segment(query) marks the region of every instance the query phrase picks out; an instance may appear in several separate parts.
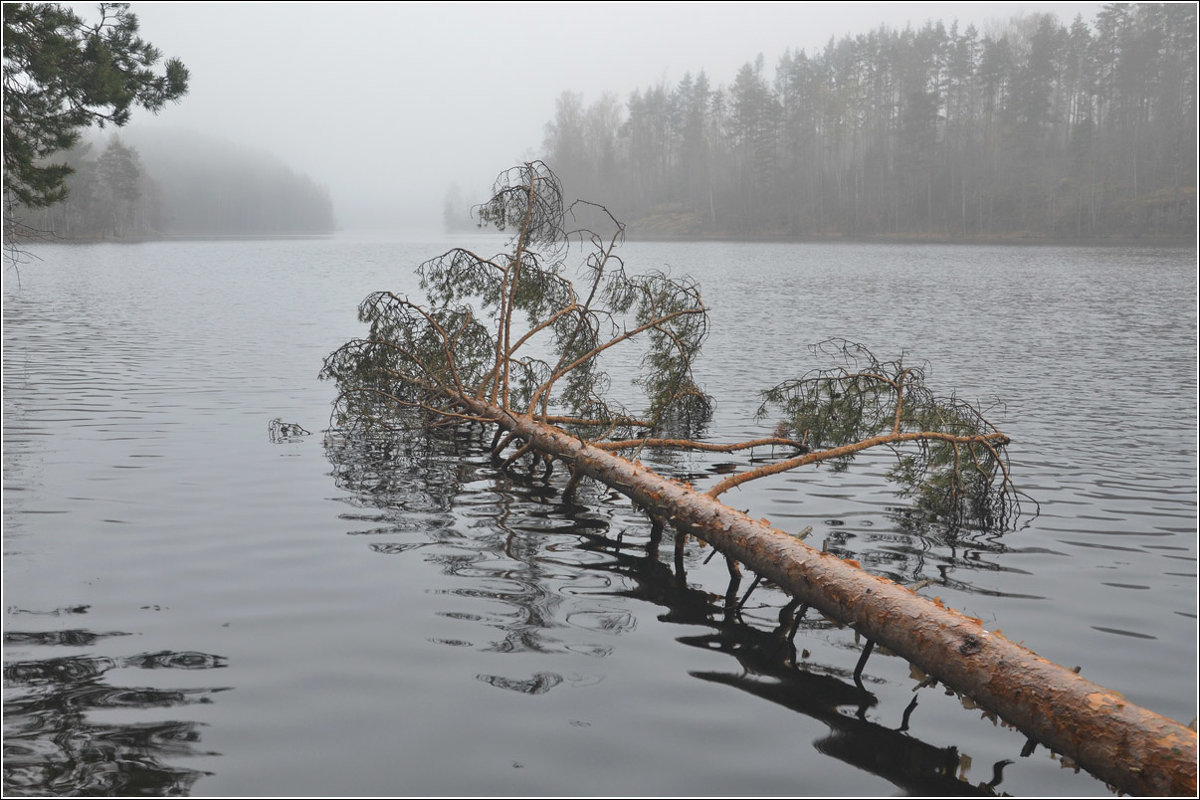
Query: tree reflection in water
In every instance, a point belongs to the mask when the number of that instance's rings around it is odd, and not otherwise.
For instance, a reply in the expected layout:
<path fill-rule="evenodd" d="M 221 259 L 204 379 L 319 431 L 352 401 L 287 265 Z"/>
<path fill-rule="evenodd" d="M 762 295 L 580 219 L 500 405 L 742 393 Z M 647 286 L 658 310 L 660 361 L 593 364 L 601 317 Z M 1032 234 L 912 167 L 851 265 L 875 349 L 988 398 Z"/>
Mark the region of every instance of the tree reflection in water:
<path fill-rule="evenodd" d="M 976 787 L 956 777 L 963 759 L 954 747 L 938 748 L 912 736 L 907 724 L 917 702 L 896 711 L 896 728 L 885 727 L 865 717 L 877 700 L 846 667 L 816 664 L 798 655 L 793 639 L 834 627 L 818 615 L 809 617 L 783 594 L 767 586 L 753 608 L 746 608 L 736 578 L 716 592 L 697 587 L 683 569 L 702 565 L 705 554 L 688 545 L 687 558 L 660 558 L 661 541 L 672 537 L 633 514 L 621 496 L 601 486 L 581 486 L 570 504 L 560 499 L 564 476 L 543 480 L 540 466 L 516 466 L 502 475 L 488 456 L 488 437 L 477 428 L 443 429 L 430 435 L 396 433 L 366 437 L 329 433 L 325 444 L 338 486 L 350 494 L 342 499 L 354 509 L 342 517 L 371 525 L 353 534 L 370 536 L 375 552 L 394 554 L 421 552 L 421 557 L 457 580 L 448 593 L 498 604 L 499 611 L 469 617 L 500 632 L 499 638 L 477 647 L 489 651 L 550 653 L 569 651 L 605 656 L 613 646 L 587 641 L 587 632 L 619 633 L 636 627 L 635 599 L 666 610 L 657 619 L 709 633 L 679 637 L 681 643 L 734 658 L 731 671 L 692 673 L 698 679 L 728 685 L 819 720 L 830 726 L 831 734 L 813 744 L 819 750 L 919 794 L 993 794 L 1005 762 L 995 765 L 995 781 Z M 529 694 L 544 694 L 569 681 L 552 671 L 523 676 L 477 675 L 477 679 L 498 688 Z M 839 647 L 852 651 L 855 645 L 848 631 Z M 444 640 L 449 644 L 471 646 L 471 642 Z"/>
<path fill-rule="evenodd" d="M 165 651 L 118 658 L 102 656 L 75 656 L 11 662 L 4 665 L 4 796 L 86 795 L 123 796 L 181 796 L 189 794 L 196 779 L 208 773 L 169 765 L 171 761 L 207 754 L 198 749 L 202 725 L 196 722 L 177 720 L 122 724 L 93 722 L 89 717 L 97 710 L 169 708 L 211 702 L 212 695 L 223 690 L 215 687 L 164 690 L 151 687 L 110 686 L 105 676 L 110 670 L 126 668 L 207 670 L 225 666 L 222 657 L 202 653 Z M 93 646 L 121 633 L 99 633 L 78 629 L 63 631 L 7 631 L 4 638 L 7 645 L 42 645 Z M 86 613 L 86 607 L 66 610 L 66 613 Z M 32 614 L 15 609 L 14 614 Z"/>

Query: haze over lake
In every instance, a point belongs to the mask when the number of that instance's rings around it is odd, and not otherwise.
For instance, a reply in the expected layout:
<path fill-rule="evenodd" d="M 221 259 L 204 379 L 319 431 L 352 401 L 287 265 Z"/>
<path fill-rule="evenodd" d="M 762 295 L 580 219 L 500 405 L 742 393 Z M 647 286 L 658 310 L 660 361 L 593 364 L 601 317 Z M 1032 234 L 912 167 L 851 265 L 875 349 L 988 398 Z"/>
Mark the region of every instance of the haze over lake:
<path fill-rule="evenodd" d="M 224 139 L 273 155 L 331 189 L 339 220 L 346 227 L 428 227 L 440 224 L 441 203 L 449 185 L 459 184 L 470 201 L 483 196 L 497 172 L 539 153 L 558 96 L 565 91 L 580 92 L 589 104 L 609 92 L 623 99 L 633 90 L 661 83 L 672 87 L 687 73 L 706 71 L 714 85 L 731 85 L 739 68 L 762 54 L 770 68 L 787 50 L 814 53 L 834 38 L 862 34 L 881 26 L 919 28 L 928 21 L 977 25 L 981 32 L 1003 27 L 1011 18 L 1046 12 L 1069 25 L 1077 15 L 1090 22 L 1102 5 L 1093 3 L 909 3 L 875 4 L 838 3 L 572 4 L 549 13 L 543 4 L 342 4 L 332 11 L 316 4 L 255 4 L 133 3 L 144 36 L 166 55 L 181 58 L 193 74 L 188 96 L 156 117 L 135 114 L 135 127 L 179 129 Z M 84 18 L 95 16 L 94 4 L 71 3 Z"/>

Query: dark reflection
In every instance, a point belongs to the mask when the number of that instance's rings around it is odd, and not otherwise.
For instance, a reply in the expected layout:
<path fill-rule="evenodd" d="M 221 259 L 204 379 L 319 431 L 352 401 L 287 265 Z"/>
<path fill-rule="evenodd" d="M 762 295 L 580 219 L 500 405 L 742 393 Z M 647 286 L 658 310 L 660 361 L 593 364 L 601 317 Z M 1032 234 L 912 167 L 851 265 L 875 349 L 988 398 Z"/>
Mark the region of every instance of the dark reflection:
<path fill-rule="evenodd" d="M 926 523 L 915 523 L 900 509 L 888 507 L 889 517 L 895 527 L 887 531 L 867 530 L 871 521 L 856 521 L 853 529 L 843 520 L 831 519 L 822 521 L 820 539 L 809 539 L 810 543 L 842 558 L 856 560 L 868 571 L 899 583 L 911 584 L 923 580 L 931 580 L 964 592 L 1018 598 L 1041 599 L 1040 597 L 1008 593 L 987 588 L 986 584 L 1003 583 L 988 575 L 999 573 L 1021 573 L 1018 569 L 1002 564 L 999 557 L 1011 551 L 1000 533 L 964 526 L 954 528 L 932 526 Z"/>
<path fill-rule="evenodd" d="M 907 734 L 909 720 L 917 704 L 917 697 L 901 715 L 894 729 L 865 719 L 865 710 L 876 705 L 876 698 L 862 686 L 847 680 L 851 670 L 827 668 L 821 673 L 812 672 L 797 663 L 795 650 L 787 641 L 791 627 L 786 606 L 777 628 L 765 632 L 745 623 L 721 623 L 713 633 L 679 638 L 681 642 L 707 650 L 727 653 L 738 660 L 739 670 L 731 672 L 692 672 L 699 679 L 730 686 L 820 720 L 830 726 L 831 734 L 813 743 L 818 751 L 885 778 L 911 794 L 928 796 L 989 795 L 999 780 L 984 786 L 972 786 L 957 777 L 961 761 L 957 748 L 932 746 Z M 854 708 L 854 714 L 845 713 L 845 708 Z M 813 621 L 808 626 L 825 625 Z"/>
<path fill-rule="evenodd" d="M 562 676 L 552 673 L 542 673 L 538 672 L 528 679 L 520 680 L 493 675 L 481 675 L 475 676 L 480 680 L 493 686 L 526 694 L 537 695 L 546 693 L 556 686 L 563 682 Z"/>
<path fill-rule="evenodd" d="M 269 439 L 271 443 L 278 444 L 293 443 L 303 441 L 305 437 L 310 436 L 311 432 L 296 423 L 285 422 L 278 417 L 271 420 L 268 424 Z"/>
<path fill-rule="evenodd" d="M 1158 637 L 1140 632 L 1115 628 L 1099 626 L 1091 626 L 1094 630 L 1139 639 L 1147 639 L 1152 640 Z"/>
<path fill-rule="evenodd" d="M 4 665 L 4 796 L 181 796 L 189 794 L 196 779 L 208 773 L 167 763 L 171 761 L 211 754 L 200 751 L 201 723 L 180 720 L 120 723 L 95 721 L 96 712 L 144 710 L 210 703 L 220 687 L 165 689 L 147 686 L 112 686 L 106 680 L 106 673 L 115 669 L 211 669 L 224 667 L 224 658 L 204 653 L 163 651 L 118 658 L 99 656 L 75 656 L 10 662 Z M 51 632 L 9 633 L 5 642 L 22 645 L 90 644 L 113 634 L 96 634 L 83 630 Z"/>
<path fill-rule="evenodd" d="M 439 615 L 500 631 L 490 642 L 452 636 L 437 640 L 451 647 L 476 647 L 491 652 L 552 654 L 567 651 L 604 658 L 613 648 L 612 637 L 636 628 L 636 608 L 643 603 L 662 609 L 658 619 L 688 628 L 681 644 L 729 655 L 737 665 L 728 672 L 696 672 L 693 677 L 731 686 L 824 722 L 833 732 L 815 744 L 819 751 L 890 780 L 905 791 L 921 794 L 990 794 L 996 782 L 976 788 L 957 777 L 961 757 L 955 748 L 936 748 L 913 736 L 908 727 L 917 705 L 894 709 L 895 728 L 866 719 L 878 699 L 868 690 L 872 678 L 853 674 L 858 648 L 848 635 L 843 646 L 847 654 L 844 665 L 820 664 L 797 652 L 795 638 L 810 633 L 832 634 L 832 624 L 756 580 L 742 593 L 736 577 L 718 593 L 696 586 L 683 567 L 698 572 L 711 549 L 698 558 L 693 545 L 677 546 L 674 535 L 629 512 L 627 501 L 604 487 L 583 484 L 570 503 L 562 501 L 563 476 L 542 480 L 540 467 L 517 466 L 502 474 L 486 455 L 487 441 L 470 430 L 454 434 L 444 430 L 419 442 L 366 440 L 330 437 L 328 450 L 340 489 L 351 493 L 346 502 L 363 512 L 347 518 L 372 520 L 370 534 L 395 540 L 371 544 L 378 552 L 417 554 L 452 579 L 444 594 L 477 599 L 476 613 L 441 611 Z M 499 689 L 541 695 L 567 683 L 557 672 L 475 675 L 476 679 Z M 412 524 L 412 514 L 435 523 L 422 532 Z M 746 602 L 757 591 L 755 607 Z M 935 550 L 930 542 L 920 552 Z"/>
<path fill-rule="evenodd" d="M 396 554 L 420 548 L 423 558 L 462 582 L 446 592 L 487 602 L 496 609 L 482 619 L 502 635 L 478 647 L 494 652 L 581 653 L 602 657 L 611 649 L 603 642 L 580 640 L 576 634 L 620 625 L 621 609 L 597 609 L 594 598 L 575 598 L 568 587 L 579 588 L 577 536 L 595 522 L 564 518 L 551 503 L 558 490 L 534 478 L 510 486 L 495 480 L 497 465 L 487 454 L 488 442 L 477 428 L 443 429 L 428 436 L 383 435 L 326 437 L 327 449 L 338 487 L 351 493 L 343 501 L 358 509 L 371 509 L 371 514 L 342 515 L 355 521 L 369 518 L 374 526 L 366 533 L 389 541 L 372 541 L 370 547 L 378 553 Z M 543 475 L 543 466 L 528 461 L 509 468 L 514 481 L 522 475 Z M 505 678 L 487 682 L 511 688 L 525 680 Z M 555 549 L 565 541 L 566 558 L 560 559 Z"/>
<path fill-rule="evenodd" d="M 55 646 L 87 646 L 93 644 L 101 639 L 114 636 L 123 636 L 131 634 L 118 632 L 104 633 L 97 633 L 79 629 L 75 630 L 37 632 L 23 632 L 7 631 L 4 635 L 4 644 Z"/>
<path fill-rule="evenodd" d="M 731 686 L 829 724 L 833 733 L 813 744 L 819 751 L 879 776 L 916 795 L 992 795 L 1000 776 L 989 785 L 974 786 L 956 777 L 961 760 L 957 749 L 932 746 L 906 732 L 917 699 L 900 714 L 896 729 L 866 720 L 866 711 L 877 704 L 876 696 L 854 682 L 852 669 L 802 661 L 792 640 L 796 631 L 833 627 L 818 616 L 804 617 L 794 601 L 783 606 L 775 626 L 763 631 L 760 621 L 746 622 L 738 609 L 729 607 L 728 597 L 736 592 L 726 592 L 724 605 L 717 595 L 690 587 L 655 558 L 642 556 L 615 541 L 596 538 L 584 546 L 616 551 L 617 561 L 611 568 L 636 578 L 636 588 L 625 594 L 668 608 L 660 619 L 691 627 L 708 626 L 710 633 L 679 637 L 678 642 L 707 651 L 726 653 L 737 660 L 737 669 L 729 672 L 691 672 L 695 678 Z"/>
<path fill-rule="evenodd" d="M 478 427 L 445 428 L 428 436 L 380 433 L 349 436 L 333 432 L 325 437 L 326 454 L 334 467 L 333 476 L 338 487 L 351 491 L 351 495 L 342 499 L 354 507 L 371 509 L 382 516 L 375 517 L 380 522 L 389 522 L 397 518 L 396 511 L 434 513 L 448 511 L 472 469 L 468 458 L 481 459 L 483 451 Z"/>

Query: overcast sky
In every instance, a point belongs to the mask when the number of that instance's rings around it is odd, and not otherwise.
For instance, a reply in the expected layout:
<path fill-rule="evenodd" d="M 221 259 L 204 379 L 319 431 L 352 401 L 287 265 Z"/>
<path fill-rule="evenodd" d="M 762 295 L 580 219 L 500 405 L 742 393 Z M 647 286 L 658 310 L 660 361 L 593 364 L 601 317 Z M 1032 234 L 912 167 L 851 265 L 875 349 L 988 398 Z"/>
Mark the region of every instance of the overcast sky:
<path fill-rule="evenodd" d="M 663 82 L 672 87 L 687 72 L 705 71 L 714 85 L 730 85 L 739 67 L 763 53 L 769 70 L 786 49 L 820 51 L 830 39 L 865 32 L 884 24 L 897 28 L 937 20 L 973 23 L 984 32 L 1018 15 L 1049 11 L 1069 22 L 1078 13 L 1091 22 L 1101 3 L 567 3 L 132 3 L 144 37 L 167 56 L 180 58 L 191 71 L 190 93 L 155 117 L 142 113 L 133 119 L 137 127 L 184 128 L 274 153 L 288 165 L 330 188 L 340 223 L 346 227 L 413 227 L 437 222 L 447 187 L 456 182 L 473 201 L 500 171 L 538 153 L 546 123 L 552 118 L 556 99 L 565 89 L 582 93 L 586 104 L 611 91 L 624 101 L 632 90 Z M 70 3 L 87 20 L 96 18 L 95 4 Z"/>

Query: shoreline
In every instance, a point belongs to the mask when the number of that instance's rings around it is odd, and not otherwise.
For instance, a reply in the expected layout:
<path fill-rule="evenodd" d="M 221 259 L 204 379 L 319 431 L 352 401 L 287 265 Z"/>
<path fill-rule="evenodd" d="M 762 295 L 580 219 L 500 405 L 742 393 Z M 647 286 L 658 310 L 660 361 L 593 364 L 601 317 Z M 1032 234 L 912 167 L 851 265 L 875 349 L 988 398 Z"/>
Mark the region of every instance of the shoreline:
<path fill-rule="evenodd" d="M 1006 235 L 983 236 L 895 235 L 811 235 L 765 234 L 742 235 L 732 234 L 700 234 L 636 233 L 626 229 L 626 241 L 671 242 L 762 242 L 827 244 L 946 245 L 1027 246 L 1084 247 L 1119 247 L 1152 246 L 1179 248 L 1198 248 L 1198 237 L 1174 236 L 1055 237 Z"/>
<path fill-rule="evenodd" d="M 864 235 L 716 234 L 675 234 L 659 232 L 637 233 L 626 226 L 625 241 L 636 242 L 791 243 L 800 244 L 963 245 L 1037 247 L 1164 247 L 1178 249 L 1196 249 L 1200 243 L 1196 237 L 1167 236 L 1049 237 L 1029 235 L 961 236 L 917 235 Z M 51 243 L 77 245 L 100 244 L 142 244 L 155 242 L 220 241 L 246 241 L 330 239 L 348 231 L 328 231 L 311 233 L 181 234 L 124 238 L 75 238 L 50 235 L 3 242 L 5 246 L 21 246 Z M 473 231 L 464 231 L 469 237 Z"/>

